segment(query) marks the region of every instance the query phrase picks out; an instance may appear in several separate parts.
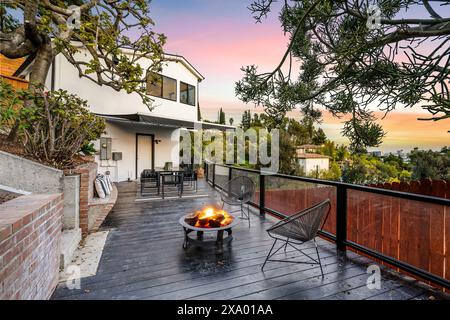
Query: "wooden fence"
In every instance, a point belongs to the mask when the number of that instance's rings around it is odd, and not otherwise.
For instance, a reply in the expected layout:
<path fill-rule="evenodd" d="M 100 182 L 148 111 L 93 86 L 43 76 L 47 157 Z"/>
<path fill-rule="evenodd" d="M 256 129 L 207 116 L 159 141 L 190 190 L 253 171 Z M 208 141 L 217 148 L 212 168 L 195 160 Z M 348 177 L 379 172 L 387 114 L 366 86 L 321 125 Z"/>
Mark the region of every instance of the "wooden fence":
<path fill-rule="evenodd" d="M 426 195 L 440 197 L 450 199 L 450 181 L 440 180 L 422 179 L 424 180 L 418 180 L 407 182 L 400 182 L 377 184 L 372 184 L 368 186 L 380 188 L 400 191 L 413 193 Z"/>
<path fill-rule="evenodd" d="M 15 77 L 14 76 L 0 75 L 0 77 L 8 83 L 12 85 L 15 89 L 27 89 L 28 87 L 29 82 L 28 81 L 21 78 Z"/>
<path fill-rule="evenodd" d="M 396 259 L 403 261 L 439 276 L 450 280 L 450 251 L 446 248 L 450 248 L 450 208 L 445 206 L 409 200 L 349 189 L 347 195 L 347 239 Z M 265 197 L 266 207 L 289 215 L 311 206 L 327 198 L 331 200 L 332 208 L 324 229 L 332 234 L 336 233 L 336 188 L 331 186 L 318 186 L 291 190 L 266 190 Z M 425 191 L 430 195 L 440 195 L 444 189 L 442 182 L 421 183 L 418 190 Z M 407 190 L 400 188 L 405 188 L 406 184 L 401 184 L 398 190 L 406 191 L 416 190 L 417 183 L 411 183 Z M 255 200 L 259 200 L 259 194 L 256 194 Z"/>

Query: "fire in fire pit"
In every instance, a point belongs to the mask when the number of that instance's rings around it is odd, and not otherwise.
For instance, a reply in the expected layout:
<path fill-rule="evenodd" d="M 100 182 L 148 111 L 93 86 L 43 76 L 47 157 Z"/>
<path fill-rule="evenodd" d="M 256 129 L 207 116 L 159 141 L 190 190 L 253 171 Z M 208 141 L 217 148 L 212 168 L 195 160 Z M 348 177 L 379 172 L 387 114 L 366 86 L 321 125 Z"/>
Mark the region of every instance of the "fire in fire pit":
<path fill-rule="evenodd" d="M 226 211 L 209 206 L 204 208 L 203 209 L 192 214 L 186 216 L 185 221 L 188 224 L 195 227 L 204 228 L 218 228 L 226 226 L 230 224 L 234 220 L 233 216 L 229 215 Z"/>

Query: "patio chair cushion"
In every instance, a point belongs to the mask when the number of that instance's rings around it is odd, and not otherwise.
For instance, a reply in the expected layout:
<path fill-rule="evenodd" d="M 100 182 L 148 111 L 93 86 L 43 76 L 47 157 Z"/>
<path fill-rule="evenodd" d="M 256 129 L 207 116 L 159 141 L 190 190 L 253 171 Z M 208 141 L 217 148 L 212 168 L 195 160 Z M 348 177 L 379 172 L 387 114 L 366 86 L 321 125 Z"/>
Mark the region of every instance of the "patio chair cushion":
<path fill-rule="evenodd" d="M 97 193 L 98 197 L 104 199 L 106 196 L 101 182 L 100 179 L 96 178 L 94 181 L 94 185 L 96 193 Z"/>
<path fill-rule="evenodd" d="M 113 184 L 111 178 L 109 174 L 105 174 L 105 177 L 107 182 L 110 189 L 111 191 L 113 187 Z"/>
<path fill-rule="evenodd" d="M 98 178 L 100 182 L 102 187 L 105 194 L 106 195 L 110 195 L 111 193 L 111 189 L 107 180 L 105 176 L 101 174 L 98 174 L 97 176 L 97 180 Z"/>

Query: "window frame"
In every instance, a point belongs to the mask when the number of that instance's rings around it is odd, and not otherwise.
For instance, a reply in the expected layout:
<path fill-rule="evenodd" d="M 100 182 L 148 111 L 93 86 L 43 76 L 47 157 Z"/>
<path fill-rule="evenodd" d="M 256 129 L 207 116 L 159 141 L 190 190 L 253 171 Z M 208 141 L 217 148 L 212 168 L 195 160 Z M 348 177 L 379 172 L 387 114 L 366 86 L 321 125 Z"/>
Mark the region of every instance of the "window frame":
<path fill-rule="evenodd" d="M 153 97 L 159 98 L 174 102 L 178 102 L 178 83 L 177 79 L 165 75 L 158 73 L 154 73 L 157 75 L 161 77 L 161 89 L 160 96 L 157 96 L 149 93 L 147 88 L 147 95 L 149 95 Z M 164 88 L 164 78 L 166 78 L 175 82 L 175 99 L 173 99 L 167 98 L 163 96 Z M 148 87 L 148 83 L 147 81 L 147 85 Z"/>
<path fill-rule="evenodd" d="M 196 86 L 190 84 L 182 81 L 180 81 L 180 103 L 182 103 L 191 106 L 196 106 Z M 181 88 L 182 84 L 187 85 L 187 97 L 186 102 L 181 101 Z M 189 103 L 189 86 L 193 87 L 194 97 L 194 103 L 192 104 Z"/>

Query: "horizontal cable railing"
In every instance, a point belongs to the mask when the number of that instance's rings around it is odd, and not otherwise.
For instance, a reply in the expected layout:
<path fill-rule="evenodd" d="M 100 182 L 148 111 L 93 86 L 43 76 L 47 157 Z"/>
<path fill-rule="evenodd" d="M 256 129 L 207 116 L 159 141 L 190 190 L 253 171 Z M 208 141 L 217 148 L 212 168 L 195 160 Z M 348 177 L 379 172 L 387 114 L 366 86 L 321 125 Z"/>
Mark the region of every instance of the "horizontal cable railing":
<path fill-rule="evenodd" d="M 321 235 L 335 242 L 338 250 L 344 250 L 348 247 L 395 268 L 399 269 L 450 290 L 450 254 L 446 248 L 446 241 L 450 236 L 450 199 L 379 188 L 318 179 L 280 174 L 266 174 L 257 170 L 227 165 L 205 162 L 206 179 L 215 188 L 220 189 L 230 179 L 239 175 L 246 175 L 254 181 L 256 188 L 256 193 L 250 204 L 263 214 L 268 213 L 281 218 L 307 208 L 326 198 L 330 199 L 332 207 L 329 218 Z"/>

